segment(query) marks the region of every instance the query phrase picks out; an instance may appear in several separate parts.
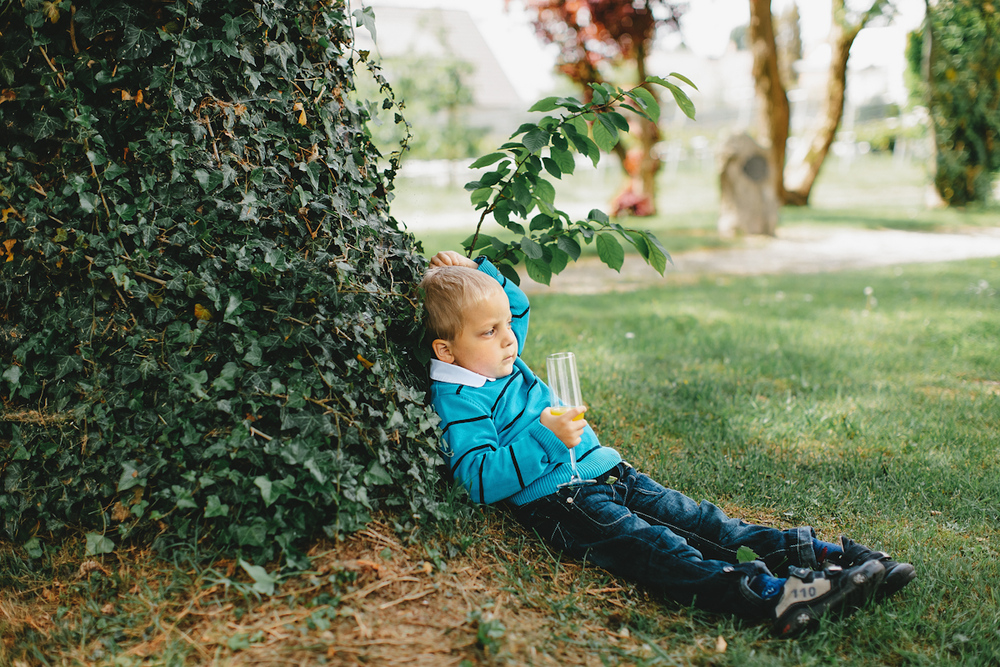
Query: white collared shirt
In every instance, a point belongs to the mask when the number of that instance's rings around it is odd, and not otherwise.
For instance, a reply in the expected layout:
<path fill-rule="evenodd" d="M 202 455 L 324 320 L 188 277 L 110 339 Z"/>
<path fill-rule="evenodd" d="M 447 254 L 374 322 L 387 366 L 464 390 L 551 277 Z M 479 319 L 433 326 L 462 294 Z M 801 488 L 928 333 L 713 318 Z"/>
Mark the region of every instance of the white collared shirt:
<path fill-rule="evenodd" d="M 430 359 L 430 376 L 432 380 L 455 384 L 460 384 L 476 388 L 484 386 L 487 381 L 494 381 L 496 378 L 490 378 L 455 364 L 449 364 L 438 359 Z"/>

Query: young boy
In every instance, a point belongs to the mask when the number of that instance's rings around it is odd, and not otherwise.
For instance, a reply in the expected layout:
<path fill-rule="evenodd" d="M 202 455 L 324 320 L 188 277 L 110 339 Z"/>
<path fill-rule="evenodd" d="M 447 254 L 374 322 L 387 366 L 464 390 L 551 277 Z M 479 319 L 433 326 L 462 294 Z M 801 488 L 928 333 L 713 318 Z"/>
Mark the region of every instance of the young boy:
<path fill-rule="evenodd" d="M 525 294 L 486 261 L 474 261 L 450 250 L 436 255 L 422 284 L 434 357 L 431 362 L 432 402 L 441 417 L 445 454 L 453 475 L 465 485 L 474 501 L 481 503 L 505 502 L 518 520 L 561 551 L 638 582 L 677 601 L 755 621 L 770 620 L 774 634 L 787 637 L 814 625 L 829 612 L 849 613 L 872 598 L 893 593 L 914 579 L 914 568 L 842 537 L 840 545 L 819 541 L 808 526 L 781 531 L 730 518 L 710 502 L 697 503 L 679 492 L 667 489 L 625 463 L 616 451 L 602 445 L 583 416 L 586 408 L 575 408 L 556 416 L 548 408 L 548 389 L 520 358 L 528 327 L 529 306 Z M 569 449 L 574 447 L 580 476 L 597 483 L 570 487 Z M 738 563 L 737 551 L 742 545 L 752 550 L 760 560 Z"/>

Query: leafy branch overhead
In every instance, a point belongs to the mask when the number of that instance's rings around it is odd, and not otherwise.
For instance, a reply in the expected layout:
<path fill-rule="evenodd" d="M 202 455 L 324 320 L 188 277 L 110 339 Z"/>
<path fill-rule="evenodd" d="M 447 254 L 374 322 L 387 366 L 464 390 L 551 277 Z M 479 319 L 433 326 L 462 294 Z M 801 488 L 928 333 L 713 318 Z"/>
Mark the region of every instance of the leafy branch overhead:
<path fill-rule="evenodd" d="M 470 257 L 476 252 L 489 258 L 509 280 L 519 281 L 515 266 L 523 261 L 532 280 L 546 284 L 569 263 L 580 258 L 583 244 L 595 243 L 599 258 L 612 269 L 621 270 L 625 253 L 619 238 L 635 247 L 645 261 L 662 274 L 670 257 L 657 238 L 648 230 L 631 229 L 611 221 L 606 213 L 592 209 L 584 220 L 574 220 L 555 204 L 556 189 L 547 176 L 558 179 L 575 171 L 577 154 L 589 158 L 596 167 L 603 152 L 610 152 L 630 128 L 628 120 L 622 111 L 627 110 L 654 123 L 658 122 L 661 107 L 649 86 L 656 85 L 668 89 L 683 112 L 693 120 L 695 113 L 694 105 L 680 86 L 664 78 L 649 76 L 643 85 L 626 90 L 606 83 L 592 84 L 593 100 L 587 104 L 571 97 L 547 97 L 536 103 L 529 111 L 545 113 L 560 110 L 559 115 L 546 115 L 539 122 L 522 124 L 498 150 L 475 161 L 470 168 L 493 167 L 476 180 L 466 184 L 474 208 L 482 211 L 475 233 L 462 243 Z M 481 232 L 483 223 L 490 216 L 502 227 L 522 237 L 508 242 Z M 670 77 L 696 89 L 693 83 L 680 74 L 670 73 Z"/>

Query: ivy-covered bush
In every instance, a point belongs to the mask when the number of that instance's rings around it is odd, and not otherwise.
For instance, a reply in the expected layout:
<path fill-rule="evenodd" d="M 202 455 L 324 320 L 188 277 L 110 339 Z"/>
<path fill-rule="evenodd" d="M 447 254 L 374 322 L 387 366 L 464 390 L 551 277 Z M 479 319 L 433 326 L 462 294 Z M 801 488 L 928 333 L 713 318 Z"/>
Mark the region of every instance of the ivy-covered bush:
<path fill-rule="evenodd" d="M 370 103 L 353 99 L 352 18 L 343 0 L 197 0 L 139 3 L 119 0 L 0 2 L 0 525 L 3 536 L 35 547 L 70 530 L 87 532 L 92 552 L 108 551 L 130 535 L 160 535 L 163 540 L 203 539 L 262 558 L 281 556 L 294 562 L 303 538 L 358 529 L 376 506 L 397 508 L 401 522 L 438 514 L 444 507 L 437 481 L 436 416 L 424 401 L 422 366 L 413 356 L 421 327 L 415 287 L 425 267 L 410 238 L 386 212 L 394 164 L 382 170 L 365 128 Z"/>
<path fill-rule="evenodd" d="M 993 177 L 1000 169 L 1000 4 L 975 0 L 942 0 L 929 6 L 931 33 L 929 92 L 927 98 L 937 150 L 935 186 L 947 204 L 959 206 L 989 198 Z M 912 71 L 921 71 L 924 52 L 923 31 L 910 36 L 907 53 Z"/>

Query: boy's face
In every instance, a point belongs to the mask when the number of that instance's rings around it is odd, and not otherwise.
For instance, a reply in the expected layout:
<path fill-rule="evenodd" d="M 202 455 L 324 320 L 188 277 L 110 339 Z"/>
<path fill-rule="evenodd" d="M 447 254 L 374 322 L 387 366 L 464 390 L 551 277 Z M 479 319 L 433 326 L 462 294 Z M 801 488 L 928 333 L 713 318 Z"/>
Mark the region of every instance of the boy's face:
<path fill-rule="evenodd" d="M 457 365 L 490 378 L 505 377 L 512 372 L 518 349 L 517 340 L 511 328 L 512 319 L 508 298 L 499 286 L 492 294 L 465 312 L 462 330 L 453 341 L 438 339 L 433 342 L 433 349 L 438 359 L 444 362 Z"/>

